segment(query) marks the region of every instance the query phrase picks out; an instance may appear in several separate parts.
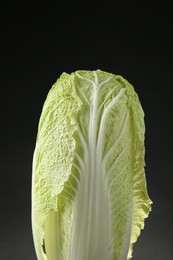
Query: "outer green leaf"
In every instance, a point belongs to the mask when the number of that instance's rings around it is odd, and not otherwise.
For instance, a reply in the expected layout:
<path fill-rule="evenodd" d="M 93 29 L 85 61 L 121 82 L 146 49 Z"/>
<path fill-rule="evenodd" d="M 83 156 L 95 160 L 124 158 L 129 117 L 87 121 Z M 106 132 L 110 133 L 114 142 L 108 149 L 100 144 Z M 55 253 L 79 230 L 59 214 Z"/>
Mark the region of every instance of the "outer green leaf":
<path fill-rule="evenodd" d="M 132 247 L 144 226 L 144 220 L 148 215 L 151 208 L 151 202 L 147 193 L 144 169 L 144 136 L 145 128 L 143 119 L 144 115 L 138 98 L 132 86 L 124 78 L 99 70 L 94 71 L 78 71 L 69 75 L 64 72 L 50 91 L 44 105 L 40 121 L 33 163 L 32 204 L 32 223 L 35 246 L 38 259 L 59 260 L 123 260 L 131 258 Z"/>

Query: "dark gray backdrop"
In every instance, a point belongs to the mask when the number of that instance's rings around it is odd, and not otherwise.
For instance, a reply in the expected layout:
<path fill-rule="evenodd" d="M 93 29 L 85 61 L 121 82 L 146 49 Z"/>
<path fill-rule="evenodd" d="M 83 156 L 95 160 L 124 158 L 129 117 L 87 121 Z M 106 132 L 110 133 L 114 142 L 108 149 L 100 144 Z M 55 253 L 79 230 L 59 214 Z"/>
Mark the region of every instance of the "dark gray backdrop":
<path fill-rule="evenodd" d="M 172 225 L 173 214 L 172 205 L 172 183 L 173 179 L 172 158 L 172 65 L 171 18 L 166 8 L 161 9 L 153 8 L 151 13 L 147 14 L 148 7 L 142 15 L 135 16 L 127 12 L 123 12 L 124 8 L 111 12 L 111 6 L 106 8 L 105 13 L 101 14 L 97 8 L 93 9 L 87 6 L 79 12 L 67 14 L 65 5 L 60 9 L 50 5 L 47 10 L 47 5 L 19 6 L 9 4 L 2 9 L 1 36 L 1 111 L 1 166 L 0 177 L 1 183 L 0 196 L 1 200 L 0 213 L 1 232 L 0 239 L 0 260 L 36 260 L 32 237 L 30 216 L 31 212 L 31 176 L 32 158 L 36 137 L 38 122 L 43 103 L 50 88 L 63 71 L 70 73 L 79 69 L 87 69 L 92 70 L 97 68 L 123 76 L 133 84 L 140 98 L 145 113 L 146 131 L 146 171 L 149 194 L 154 203 L 152 212 L 146 222 L 145 228 L 134 248 L 134 260 L 171 260 L 173 252 Z"/>

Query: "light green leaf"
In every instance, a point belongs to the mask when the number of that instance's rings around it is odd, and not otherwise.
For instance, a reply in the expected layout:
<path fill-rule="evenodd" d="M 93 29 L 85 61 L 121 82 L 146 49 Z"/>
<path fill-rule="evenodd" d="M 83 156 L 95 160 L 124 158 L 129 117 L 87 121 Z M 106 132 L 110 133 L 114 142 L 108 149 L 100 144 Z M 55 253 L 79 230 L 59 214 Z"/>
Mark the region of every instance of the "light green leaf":
<path fill-rule="evenodd" d="M 133 245 L 136 241 L 144 225 L 144 219 L 148 216 L 152 203 L 148 196 L 144 168 L 145 164 L 144 159 L 145 154 L 144 139 L 145 130 L 144 121 L 144 114 L 138 97 L 131 84 L 121 77 L 99 70 L 94 71 L 77 71 L 69 75 L 64 72 L 51 89 L 45 102 L 40 120 L 33 162 L 32 199 L 32 227 L 36 253 L 39 260 L 125 260 L 131 258 Z"/>

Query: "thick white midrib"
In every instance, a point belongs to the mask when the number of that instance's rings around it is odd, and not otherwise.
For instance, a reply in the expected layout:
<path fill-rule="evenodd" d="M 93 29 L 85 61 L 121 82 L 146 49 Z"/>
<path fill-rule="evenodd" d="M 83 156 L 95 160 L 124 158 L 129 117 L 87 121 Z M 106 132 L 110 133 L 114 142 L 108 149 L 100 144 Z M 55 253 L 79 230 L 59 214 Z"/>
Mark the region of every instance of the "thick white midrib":
<path fill-rule="evenodd" d="M 96 177 L 97 172 L 96 165 L 96 141 L 97 123 L 97 119 L 96 114 L 97 116 L 98 98 L 98 93 L 99 89 L 96 81 L 93 85 L 93 100 L 92 105 L 90 111 L 90 115 L 89 136 L 89 174 L 88 179 L 89 177 L 88 188 L 89 197 L 88 212 L 88 221 L 89 225 L 88 229 L 87 240 L 88 248 L 91 248 L 94 239 L 95 243 L 97 243 L 96 234 L 94 233 L 92 231 L 93 225 L 91 224 L 93 220 L 93 214 L 95 214 L 95 210 L 94 205 L 95 205 L 94 200 L 97 198 L 94 196 L 99 196 L 97 195 L 96 184 Z M 95 237 L 92 236 L 92 232 L 94 236 Z M 91 240 L 92 237 L 93 239 Z"/>
<path fill-rule="evenodd" d="M 109 227 L 110 221 L 110 215 L 107 194 L 105 188 L 101 166 L 98 163 L 98 152 L 102 152 L 97 150 L 97 134 L 99 125 L 98 114 L 98 100 L 100 87 L 96 73 L 94 73 L 95 81 L 91 82 L 93 90 L 92 105 L 90 108 L 90 120 L 88 130 L 88 152 L 85 154 L 86 145 L 78 132 L 83 148 L 84 154 L 83 163 L 80 161 L 80 154 L 78 160 L 80 164 L 80 182 L 77 197 L 74 221 L 74 225 L 72 237 L 72 243 L 70 246 L 70 251 L 69 260 L 99 260 L 112 259 L 110 247 L 111 247 L 111 231 Z M 88 159 L 86 156 L 88 153 Z"/>
<path fill-rule="evenodd" d="M 102 178 L 103 176 L 101 166 L 98 161 L 99 156 L 98 155 L 101 151 L 97 151 L 97 134 L 99 125 L 98 122 L 98 100 L 100 88 L 101 85 L 98 84 L 97 74 L 95 72 L 95 82 L 93 85 L 93 99 L 92 106 L 90 111 L 89 138 L 89 155 L 88 186 L 88 194 L 89 198 L 88 205 L 88 229 L 87 238 L 88 252 L 86 252 L 87 256 L 86 260 L 100 260 L 111 259 L 111 251 L 112 250 L 108 249 L 111 242 L 111 238 L 109 226 L 110 220 L 108 201 L 107 194 L 105 190 L 104 181 Z"/>
<path fill-rule="evenodd" d="M 85 157 L 83 163 L 81 160 L 80 155 L 76 154 L 75 156 L 80 164 L 80 178 L 81 178 L 79 186 L 77 203 L 76 206 L 76 219 L 79 221 L 75 225 L 73 236 L 73 242 L 70 251 L 69 260 L 90 260 L 90 251 L 93 249 L 93 242 L 96 243 L 96 236 L 94 239 L 93 234 L 96 235 L 93 231 L 93 215 L 95 211 L 93 199 L 95 199 L 96 192 L 95 188 L 96 184 L 96 145 L 97 123 L 97 117 L 98 101 L 99 87 L 96 73 L 94 73 L 95 78 L 95 82 L 88 82 L 93 84 L 93 89 L 92 106 L 90 106 L 90 120 L 88 130 L 88 148 L 81 134 L 80 129 L 78 132 L 79 138 L 83 147 Z M 84 78 L 79 75 L 80 78 L 84 80 Z M 91 260 L 98 260 L 93 258 Z"/>

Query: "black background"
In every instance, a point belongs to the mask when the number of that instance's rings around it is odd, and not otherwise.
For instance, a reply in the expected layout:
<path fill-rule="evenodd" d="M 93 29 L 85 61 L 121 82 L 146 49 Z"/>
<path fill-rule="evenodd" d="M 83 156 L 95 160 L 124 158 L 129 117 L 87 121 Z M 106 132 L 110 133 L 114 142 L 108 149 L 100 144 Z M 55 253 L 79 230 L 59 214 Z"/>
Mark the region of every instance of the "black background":
<path fill-rule="evenodd" d="M 95 7 L 82 3 L 78 6 L 65 4 L 60 7 L 45 4 L 41 3 L 23 6 L 9 3 L 1 9 L 1 75 L 0 79 L 1 103 L 1 164 L 0 177 L 1 183 L 0 198 L 0 260 L 36 260 L 31 229 L 31 185 L 32 159 L 37 131 L 38 121 L 44 101 L 51 86 L 64 71 L 70 73 L 79 69 L 101 69 L 116 74 L 120 74 L 133 84 L 140 98 L 145 113 L 146 131 L 146 172 L 149 194 L 154 203 L 150 217 L 146 220 L 145 228 L 134 248 L 134 260 L 171 260 L 173 255 L 172 222 L 173 217 L 172 202 L 173 193 L 172 188 L 173 179 L 172 162 L 172 68 L 172 43 L 171 36 L 172 32 L 171 19 L 168 6 L 141 6 L 136 14 L 123 5 L 118 7 L 104 4 L 101 13 L 100 5 Z"/>

